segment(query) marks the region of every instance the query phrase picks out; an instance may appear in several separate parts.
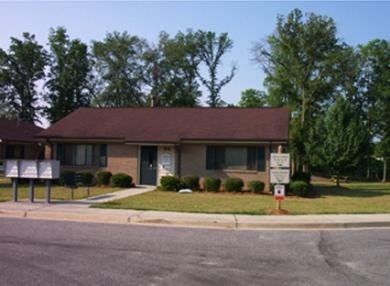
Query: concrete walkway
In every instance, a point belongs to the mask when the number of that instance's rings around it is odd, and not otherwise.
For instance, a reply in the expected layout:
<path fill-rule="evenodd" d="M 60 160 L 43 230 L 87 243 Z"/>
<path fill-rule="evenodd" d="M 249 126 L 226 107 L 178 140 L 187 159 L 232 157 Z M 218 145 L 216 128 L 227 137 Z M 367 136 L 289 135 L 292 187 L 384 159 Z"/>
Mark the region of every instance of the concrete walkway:
<path fill-rule="evenodd" d="M 12 203 L 13 202 L 0 203 L 0 217 L 9 217 L 35 219 L 77 221 L 85 222 L 112 223 L 134 225 L 140 224 L 145 225 L 175 226 L 232 229 L 313 229 L 336 228 L 357 228 L 380 227 L 390 227 L 390 214 L 338 215 L 313 215 L 269 216 L 265 215 L 261 216 L 222 214 L 206 214 L 150 211 L 122 210 L 89 208 L 90 203 L 95 202 L 101 202 L 149 191 L 148 187 L 141 190 L 130 189 L 114 193 L 112 197 L 99 197 L 70 202 L 57 202 L 48 205 L 43 202 L 36 202 L 32 204 L 28 202 L 24 202 Z"/>

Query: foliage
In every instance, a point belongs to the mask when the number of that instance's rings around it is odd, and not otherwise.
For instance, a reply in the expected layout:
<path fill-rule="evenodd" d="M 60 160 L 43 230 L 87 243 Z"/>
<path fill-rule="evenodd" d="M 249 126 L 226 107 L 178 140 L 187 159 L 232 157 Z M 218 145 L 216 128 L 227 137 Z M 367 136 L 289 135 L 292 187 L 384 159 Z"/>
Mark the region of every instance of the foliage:
<path fill-rule="evenodd" d="M 257 107 L 262 107 L 266 105 L 267 104 L 267 100 L 266 95 L 264 92 L 254 89 L 245 89 L 241 94 L 241 98 L 239 102 L 239 106 L 244 108 Z"/>
<path fill-rule="evenodd" d="M 113 174 L 110 179 L 110 183 L 111 187 L 126 188 L 127 188 L 131 187 L 133 179 L 132 178 L 132 177 L 124 173 L 115 173 L 117 174 Z"/>
<path fill-rule="evenodd" d="M 81 184 L 85 186 L 91 186 L 93 185 L 94 175 L 90 172 L 81 172 L 76 174 L 76 177 L 79 177 L 80 181 Z"/>
<path fill-rule="evenodd" d="M 205 178 L 204 179 L 204 187 L 205 191 L 209 191 L 218 192 L 220 189 L 221 185 L 221 181 L 220 179 L 215 177 L 210 176 Z"/>
<path fill-rule="evenodd" d="M 47 101 L 49 105 L 46 109 L 46 113 L 48 118 L 52 123 L 57 121 L 64 117 L 78 108 L 89 105 L 91 94 L 89 90 L 91 63 L 88 57 L 88 50 L 87 45 L 78 40 L 70 40 L 66 32 L 66 28 L 60 27 L 55 30 L 51 28 L 49 37 L 50 53 L 48 80 L 45 85 L 48 91 L 46 95 Z"/>
<path fill-rule="evenodd" d="M 74 187 L 76 184 L 75 177 L 76 175 L 74 171 L 63 171 L 60 175 L 59 180 L 59 184 L 68 187 Z"/>
<path fill-rule="evenodd" d="M 11 44 L 9 48 L 8 53 L 0 49 L 0 100 L 2 104 L 7 106 L 7 113 L 10 112 L 14 114 L 13 117 L 17 117 L 24 121 L 31 122 L 38 121 L 40 109 L 39 102 L 39 96 L 35 88 L 38 81 L 44 79 L 45 75 L 44 71 L 47 60 L 46 53 L 41 45 L 39 45 L 35 39 L 35 36 L 28 33 L 23 33 L 23 40 L 11 37 Z"/>
<path fill-rule="evenodd" d="M 235 74 L 236 66 L 233 66 L 229 75 L 218 81 L 217 73 L 222 61 L 222 56 L 231 50 L 233 46 L 233 41 L 229 38 L 227 33 L 223 33 L 218 36 L 213 32 L 208 31 L 208 32 L 199 30 L 196 34 L 198 45 L 199 58 L 200 58 L 202 64 L 204 64 L 208 72 L 208 78 L 204 77 L 199 73 L 198 74 L 199 79 L 209 92 L 208 100 L 207 102 L 210 107 L 224 106 L 224 102 L 221 98 L 220 92 L 222 88 L 232 80 Z"/>
<path fill-rule="evenodd" d="M 268 37 L 265 43 L 258 43 L 253 49 L 256 61 L 261 65 L 266 75 L 265 83 L 269 96 L 268 101 L 273 106 L 288 106 L 291 111 L 297 112 L 298 117 L 291 121 L 291 150 L 299 170 L 308 163 L 306 147 L 304 143 L 307 139 L 307 134 L 314 124 L 316 115 L 323 113 L 327 106 L 335 95 L 341 93 L 345 95 L 355 79 L 356 68 L 355 61 L 357 57 L 353 55 L 353 50 L 338 40 L 336 33 L 336 27 L 333 19 L 311 13 L 304 16 L 299 9 L 295 9 L 285 17 L 280 15 L 277 20 L 276 32 Z"/>
<path fill-rule="evenodd" d="M 197 76 L 199 61 L 197 43 L 194 33 L 190 29 L 186 33 L 178 32 L 174 38 L 170 38 L 168 34 L 164 32 L 160 32 L 159 42 L 157 47 L 146 50 L 143 57 L 145 61 L 147 81 L 151 88 L 149 99 L 152 96 L 155 100 L 155 105 L 162 106 L 188 106 L 192 107 L 198 105 L 201 94 L 197 80 Z"/>
<path fill-rule="evenodd" d="M 223 186 L 225 191 L 230 192 L 238 192 L 242 191 L 244 184 L 243 180 L 240 178 L 227 178 L 224 182 Z"/>
<path fill-rule="evenodd" d="M 180 187 L 180 181 L 177 177 L 171 176 L 163 176 L 162 178 L 161 176 L 160 182 L 162 189 L 166 191 L 178 191 L 178 190 Z"/>
<path fill-rule="evenodd" d="M 248 186 L 251 192 L 255 193 L 259 193 L 263 191 L 265 186 L 264 182 L 257 180 L 253 180 L 248 182 Z"/>
<path fill-rule="evenodd" d="M 291 180 L 294 181 L 303 181 L 309 184 L 310 184 L 311 180 L 311 174 L 306 172 L 296 172 L 292 175 Z"/>
<path fill-rule="evenodd" d="M 368 135 L 364 125 L 361 119 L 350 103 L 341 97 L 338 97 L 334 105 L 328 111 L 326 116 L 319 118 L 315 127 L 309 134 L 310 137 L 306 144 L 306 146 L 309 151 L 311 164 L 320 168 L 328 170 L 338 176 L 344 171 L 357 165 L 363 159 L 365 155 L 363 151 L 368 141 Z M 336 184 L 339 185 L 339 179 Z"/>
<path fill-rule="evenodd" d="M 97 172 L 96 177 L 96 182 L 98 185 L 102 185 L 107 186 L 110 184 L 110 180 L 112 175 L 112 173 L 107 171 L 99 171 L 101 172 Z"/>
<path fill-rule="evenodd" d="M 306 197 L 310 196 L 311 192 L 309 191 L 311 190 L 310 186 L 311 185 L 304 181 L 294 181 L 290 183 L 289 188 L 289 189 L 294 195 L 302 197 Z"/>
<path fill-rule="evenodd" d="M 97 106 L 112 107 L 143 106 L 145 102 L 145 97 L 142 90 L 144 85 L 144 69 L 142 59 L 143 53 L 146 48 L 146 44 L 144 40 L 136 36 L 131 36 L 126 32 L 121 33 L 117 32 L 108 33 L 102 42 L 93 41 L 92 52 L 95 64 L 94 66 L 98 75 L 99 85 L 101 90 L 97 95 L 94 102 Z"/>
<path fill-rule="evenodd" d="M 181 179 L 181 186 L 182 188 L 186 188 L 190 189 L 194 191 L 199 190 L 199 177 L 197 176 L 183 176 Z"/>

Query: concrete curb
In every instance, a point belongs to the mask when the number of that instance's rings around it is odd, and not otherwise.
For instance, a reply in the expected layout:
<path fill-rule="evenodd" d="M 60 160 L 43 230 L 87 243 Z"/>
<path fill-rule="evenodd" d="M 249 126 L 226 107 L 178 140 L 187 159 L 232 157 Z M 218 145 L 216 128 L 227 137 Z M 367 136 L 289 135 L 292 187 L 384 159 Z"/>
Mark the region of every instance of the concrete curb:
<path fill-rule="evenodd" d="M 367 228 L 390 227 L 390 220 L 373 215 L 371 221 L 368 216 L 364 216 L 360 221 L 354 215 L 338 219 L 336 214 L 332 217 L 326 216 L 317 216 L 318 221 L 313 220 L 303 217 L 299 222 L 300 218 L 289 216 L 269 217 L 271 216 L 247 216 L 225 215 L 214 215 L 146 211 L 124 210 L 115 210 L 93 209 L 86 208 L 73 210 L 53 209 L 47 209 L 18 210 L 10 209 L 0 210 L 0 217 L 25 218 L 29 219 L 52 220 L 83 222 L 108 223 L 116 224 L 182 227 L 208 228 L 223 229 L 251 229 L 255 230 L 268 229 L 338 229 Z"/>

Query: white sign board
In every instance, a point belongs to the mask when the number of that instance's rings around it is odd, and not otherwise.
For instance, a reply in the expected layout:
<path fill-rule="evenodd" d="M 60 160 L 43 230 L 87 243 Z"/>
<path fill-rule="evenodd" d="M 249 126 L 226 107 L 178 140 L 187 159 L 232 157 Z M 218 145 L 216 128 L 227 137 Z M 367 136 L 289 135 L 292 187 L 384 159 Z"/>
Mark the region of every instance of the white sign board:
<path fill-rule="evenodd" d="M 18 160 L 6 160 L 5 162 L 5 166 L 4 171 L 5 177 L 17 178 L 19 175 L 19 165 Z"/>
<path fill-rule="evenodd" d="M 47 160 L 43 161 L 39 161 L 38 166 L 38 177 L 41 179 L 55 179 L 59 178 L 60 168 L 60 161 L 56 160 Z"/>
<path fill-rule="evenodd" d="M 172 155 L 169 153 L 165 153 L 161 154 L 161 164 L 164 166 L 170 166 L 172 163 Z"/>
<path fill-rule="evenodd" d="M 274 196 L 276 200 L 283 200 L 285 196 L 285 186 L 283 185 L 275 185 L 274 188 Z"/>
<path fill-rule="evenodd" d="M 270 183 L 273 184 L 288 184 L 290 181 L 290 170 L 288 169 L 271 169 L 270 172 Z"/>
<path fill-rule="evenodd" d="M 286 153 L 282 154 L 276 153 L 271 153 L 270 160 L 270 167 L 273 168 L 290 168 L 290 154 Z"/>
<path fill-rule="evenodd" d="M 38 162 L 35 160 L 21 160 L 20 163 L 20 178 L 38 178 Z"/>

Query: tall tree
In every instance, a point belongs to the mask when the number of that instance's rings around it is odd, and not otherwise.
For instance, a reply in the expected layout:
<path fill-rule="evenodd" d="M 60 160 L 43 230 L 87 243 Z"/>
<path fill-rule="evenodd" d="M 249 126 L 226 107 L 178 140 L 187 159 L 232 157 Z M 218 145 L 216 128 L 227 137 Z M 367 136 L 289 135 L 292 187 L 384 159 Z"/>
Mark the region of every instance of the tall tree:
<path fill-rule="evenodd" d="M 107 34 L 105 39 L 101 42 L 93 41 L 93 55 L 98 78 L 100 82 L 100 92 L 97 96 L 94 103 L 99 106 L 115 107 L 130 106 L 142 106 L 145 102 L 145 96 L 143 92 L 145 81 L 144 68 L 142 58 L 146 45 L 145 41 L 136 36 L 131 36 L 125 32 L 121 33 L 117 32 Z"/>
<path fill-rule="evenodd" d="M 37 83 L 45 77 L 44 69 L 47 61 L 46 54 L 42 46 L 37 43 L 35 36 L 28 33 L 23 33 L 23 40 L 11 37 L 11 44 L 9 48 L 8 53 L 0 48 L 0 91 L 3 104 L 5 103 L 9 104 L 8 110 L 16 115 L 21 120 L 30 122 L 39 121 L 39 115 L 41 108 L 39 105 L 39 96 L 36 89 Z"/>
<path fill-rule="evenodd" d="M 91 63 L 88 57 L 88 46 L 77 39 L 71 41 L 68 36 L 65 28 L 59 27 L 59 28 L 50 30 L 49 40 L 50 50 L 50 71 L 48 74 L 48 80 L 45 85 L 48 90 L 46 97 L 49 105 L 46 109 L 46 113 L 49 120 L 53 123 L 59 120 L 80 107 L 88 106 L 90 102 L 89 79 L 90 79 Z"/>
<path fill-rule="evenodd" d="M 363 46 L 360 46 L 360 52 L 364 62 L 362 76 L 361 80 L 363 95 L 366 101 L 367 111 L 367 119 L 372 138 L 379 141 L 377 152 L 384 160 L 384 164 L 383 181 L 386 181 L 386 170 L 387 164 L 390 159 L 389 149 L 390 147 L 390 93 L 390 41 L 376 39 Z"/>
<path fill-rule="evenodd" d="M 347 53 L 349 47 L 339 42 L 336 33 L 336 28 L 333 19 L 310 13 L 305 18 L 300 10 L 295 9 L 287 17 L 279 16 L 275 33 L 268 37 L 266 43 L 257 43 L 253 50 L 256 60 L 262 67 L 266 75 L 265 84 L 268 90 L 270 104 L 274 106 L 287 105 L 291 111 L 296 112 L 299 116 L 292 121 L 291 136 L 292 134 L 291 147 L 295 162 L 299 169 L 307 169 L 307 154 L 304 142 L 307 137 L 307 133 L 313 124 L 316 114 L 322 113 L 331 102 L 332 96 L 339 93 L 339 89 L 346 85 L 345 80 L 341 75 L 348 66 L 343 55 Z"/>
<path fill-rule="evenodd" d="M 195 34 L 190 30 L 185 33 L 180 32 L 176 34 L 174 38 L 170 38 L 168 34 L 163 31 L 160 35 L 158 46 L 148 50 L 144 55 L 148 73 L 148 78 L 151 88 L 150 94 L 155 98 L 157 106 L 195 106 L 199 104 L 199 98 L 201 94 L 197 80 L 197 74 L 199 62 L 197 44 Z"/>
<path fill-rule="evenodd" d="M 196 34 L 199 47 L 199 56 L 201 61 L 207 69 L 208 77 L 205 77 L 198 73 L 200 80 L 209 92 L 209 94 L 207 102 L 210 107 L 216 107 L 224 105 L 224 102 L 221 97 L 220 92 L 222 88 L 232 80 L 235 74 L 236 66 L 233 66 L 229 74 L 220 80 L 218 78 L 218 69 L 221 65 L 223 55 L 230 51 L 233 46 L 233 41 L 229 38 L 227 33 L 223 33 L 218 36 L 214 32 L 206 31 L 198 31 Z"/>
<path fill-rule="evenodd" d="M 267 103 L 267 99 L 266 94 L 262 91 L 261 91 L 254 89 L 246 89 L 241 93 L 241 97 L 239 102 L 239 106 L 242 107 L 262 107 L 266 105 Z"/>
<path fill-rule="evenodd" d="M 319 117 L 316 122 L 315 127 L 310 130 L 308 139 L 305 143 L 308 150 L 310 163 L 314 166 L 333 173 L 337 175 L 337 186 L 339 186 L 339 177 L 345 171 L 356 166 L 363 159 L 364 153 L 363 151 L 368 141 L 368 134 L 364 124 L 359 114 L 351 104 L 345 98 L 339 96 L 333 106 L 330 107 L 325 116 Z"/>

